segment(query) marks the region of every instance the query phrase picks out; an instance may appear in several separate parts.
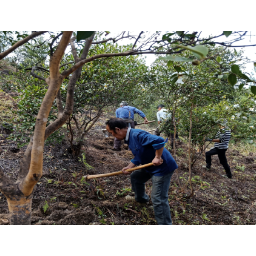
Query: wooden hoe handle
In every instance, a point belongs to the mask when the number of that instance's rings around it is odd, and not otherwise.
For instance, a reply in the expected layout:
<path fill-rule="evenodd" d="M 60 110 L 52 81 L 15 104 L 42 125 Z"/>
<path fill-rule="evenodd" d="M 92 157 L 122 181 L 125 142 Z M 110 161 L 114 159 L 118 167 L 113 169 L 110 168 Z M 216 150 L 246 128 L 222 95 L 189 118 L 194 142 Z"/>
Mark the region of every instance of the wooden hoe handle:
<path fill-rule="evenodd" d="M 139 125 L 141 125 L 151 123 L 156 121 L 154 120 L 150 121 L 149 121 L 146 123 L 142 122 L 144 123 L 137 123 L 136 126 Z"/>
<path fill-rule="evenodd" d="M 118 171 L 118 172 L 107 173 L 105 174 L 89 175 L 85 176 L 86 180 L 98 178 L 105 177 L 114 176 L 119 175 L 124 173 L 122 171 Z M 149 164 L 142 165 L 132 168 L 126 170 L 126 172 L 131 172 L 138 169 L 145 168 L 151 166 L 153 166 L 153 163 L 147 163 Z"/>

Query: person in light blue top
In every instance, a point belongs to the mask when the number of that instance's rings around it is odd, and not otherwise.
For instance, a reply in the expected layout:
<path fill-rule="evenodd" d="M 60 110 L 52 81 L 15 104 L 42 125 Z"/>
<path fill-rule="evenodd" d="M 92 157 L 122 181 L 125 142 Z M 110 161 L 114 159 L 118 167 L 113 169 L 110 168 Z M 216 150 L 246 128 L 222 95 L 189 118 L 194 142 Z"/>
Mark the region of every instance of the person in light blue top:
<path fill-rule="evenodd" d="M 120 104 L 120 109 L 119 107 L 116 111 L 116 116 L 117 118 L 128 119 L 134 120 L 134 115 L 135 113 L 139 115 L 143 118 L 145 123 L 149 122 L 148 121 L 144 113 L 140 110 L 132 106 L 129 106 L 127 102 L 123 101 Z"/>
<path fill-rule="evenodd" d="M 124 174 L 128 174 L 126 170 L 142 164 L 146 164 L 152 162 L 154 165 L 143 169 L 137 170 L 131 174 L 131 180 L 132 188 L 135 193 L 135 200 L 141 203 L 145 203 L 149 201 L 149 197 L 145 192 L 145 182 L 152 178 L 152 186 L 151 199 L 153 204 L 156 221 L 160 225 L 171 225 L 172 223 L 168 198 L 168 192 L 171 178 L 174 172 L 178 168 L 177 164 L 169 151 L 164 146 L 165 142 L 163 138 L 139 129 L 131 129 L 131 127 L 127 127 L 127 123 L 121 119 L 117 118 L 112 118 L 106 122 L 106 130 L 119 140 L 124 139 L 128 145 L 134 156 L 134 157 L 128 165 L 122 169 Z"/>
<path fill-rule="evenodd" d="M 136 113 L 140 115 L 144 120 L 144 123 L 148 123 L 148 121 L 144 113 L 138 109 L 134 107 L 130 106 L 128 106 L 128 103 L 124 101 L 123 100 L 120 104 L 120 109 L 119 107 L 116 111 L 116 117 L 122 119 L 128 123 L 130 123 L 129 124 L 131 128 L 135 128 L 134 115 L 134 113 Z M 121 140 L 118 140 L 116 137 L 114 140 L 114 148 L 111 150 L 117 151 L 121 151 Z"/>

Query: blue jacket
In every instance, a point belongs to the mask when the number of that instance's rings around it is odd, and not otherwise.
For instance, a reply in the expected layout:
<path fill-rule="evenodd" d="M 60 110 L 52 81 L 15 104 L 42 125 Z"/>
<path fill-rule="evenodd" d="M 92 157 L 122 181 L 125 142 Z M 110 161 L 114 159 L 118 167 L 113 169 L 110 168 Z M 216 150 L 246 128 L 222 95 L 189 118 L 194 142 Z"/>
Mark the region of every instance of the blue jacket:
<path fill-rule="evenodd" d="M 119 118 L 126 119 L 130 119 L 134 120 L 134 113 L 135 113 L 139 114 L 143 119 L 145 116 L 145 114 L 143 112 L 136 108 L 131 106 L 125 106 L 118 108 L 116 111 L 116 117 Z M 129 113 L 130 111 L 130 115 L 129 117 Z"/>
<path fill-rule="evenodd" d="M 155 156 L 155 150 L 159 149 L 163 147 L 165 143 L 163 138 L 149 133 L 145 131 L 138 129 L 131 129 L 129 136 L 128 145 L 134 156 L 134 158 L 130 161 L 136 165 L 151 163 Z M 168 150 L 164 148 L 162 156 L 163 162 L 160 166 L 152 166 L 144 169 L 156 176 L 162 176 L 173 171 L 178 168 L 178 167 L 174 159 Z"/>
<path fill-rule="evenodd" d="M 119 118 L 125 119 L 129 119 L 129 111 L 128 110 L 123 108 L 124 107 L 121 107 L 117 109 L 116 112 L 116 117 Z"/>

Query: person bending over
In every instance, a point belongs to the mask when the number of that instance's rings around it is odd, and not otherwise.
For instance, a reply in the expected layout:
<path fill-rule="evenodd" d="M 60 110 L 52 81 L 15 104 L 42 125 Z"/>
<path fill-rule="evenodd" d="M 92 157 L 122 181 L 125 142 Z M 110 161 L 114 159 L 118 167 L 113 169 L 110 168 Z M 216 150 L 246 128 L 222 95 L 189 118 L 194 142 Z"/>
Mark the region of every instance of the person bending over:
<path fill-rule="evenodd" d="M 168 191 L 171 178 L 174 172 L 178 167 L 174 159 L 168 150 L 164 146 L 164 139 L 160 137 L 139 129 L 131 129 L 131 127 L 127 127 L 127 123 L 123 120 L 118 118 L 112 118 L 106 122 L 106 130 L 119 140 L 125 139 L 125 143 L 127 143 L 134 156 L 130 163 L 125 167 L 122 170 L 124 174 L 129 174 L 126 170 L 130 168 L 152 162 L 154 165 L 146 168 L 134 171 L 131 175 L 131 181 L 132 189 L 135 193 L 135 200 L 141 203 L 145 203 L 149 201 L 149 197 L 145 192 L 145 184 L 150 178 L 152 181 L 152 187 L 151 198 L 153 205 L 156 222 L 160 225 L 171 225 L 172 223 L 168 198 Z"/>
<path fill-rule="evenodd" d="M 123 101 L 120 103 L 120 107 L 116 110 L 116 117 L 119 118 L 123 119 L 125 122 L 129 123 L 129 124 L 131 128 L 135 128 L 134 115 L 136 113 L 140 115 L 144 120 L 144 123 L 148 123 L 148 121 L 144 113 L 140 110 L 134 107 L 130 106 L 127 105 L 129 104 L 125 101 Z M 116 137 L 114 140 L 114 148 L 111 150 L 117 151 L 121 151 L 121 140 L 118 140 Z"/>

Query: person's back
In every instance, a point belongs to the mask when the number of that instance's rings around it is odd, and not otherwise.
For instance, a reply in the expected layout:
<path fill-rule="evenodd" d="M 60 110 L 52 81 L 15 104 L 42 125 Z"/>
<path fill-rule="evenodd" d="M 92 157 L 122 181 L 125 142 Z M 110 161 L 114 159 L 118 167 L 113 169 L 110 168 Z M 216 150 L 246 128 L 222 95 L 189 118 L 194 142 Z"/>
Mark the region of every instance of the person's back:
<path fill-rule="evenodd" d="M 161 108 L 157 113 L 157 118 L 158 122 L 162 122 L 163 120 L 167 119 L 168 116 L 168 118 L 172 116 L 171 115 L 170 112 L 168 115 L 168 111 L 164 108 Z"/>
<path fill-rule="evenodd" d="M 152 161 L 155 156 L 155 150 L 159 148 L 153 148 L 155 147 L 163 147 L 165 143 L 163 138 L 149 133 L 143 130 L 139 129 L 131 129 L 128 144 L 132 152 L 135 157 L 134 162 L 136 165 L 149 163 L 147 162 Z M 160 176 L 173 171 L 178 168 L 178 167 L 170 152 L 165 148 L 164 148 L 162 153 L 162 157 L 164 161 L 161 165 L 149 167 L 144 169 L 157 176 Z"/>
<path fill-rule="evenodd" d="M 125 119 L 129 119 L 129 111 L 123 107 L 121 107 L 117 109 L 116 112 L 116 117 L 119 118 Z"/>
<path fill-rule="evenodd" d="M 134 113 L 140 114 L 139 115 L 143 118 L 145 118 L 145 114 L 140 110 L 132 106 L 123 106 L 124 109 L 128 111 L 129 115 L 128 119 L 129 118 L 133 120 L 134 120 Z"/>

